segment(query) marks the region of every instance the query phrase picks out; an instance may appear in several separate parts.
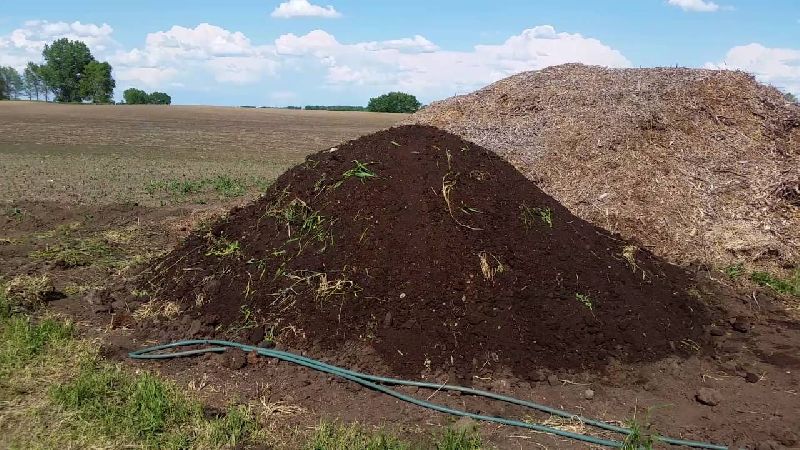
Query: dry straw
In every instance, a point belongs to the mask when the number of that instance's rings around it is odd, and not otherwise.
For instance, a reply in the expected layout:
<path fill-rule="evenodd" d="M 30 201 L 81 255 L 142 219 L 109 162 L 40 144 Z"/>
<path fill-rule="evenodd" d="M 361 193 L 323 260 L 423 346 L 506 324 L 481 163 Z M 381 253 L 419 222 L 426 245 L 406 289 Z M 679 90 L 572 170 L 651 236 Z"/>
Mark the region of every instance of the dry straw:
<path fill-rule="evenodd" d="M 791 200 L 792 188 L 800 182 L 800 107 L 786 101 L 777 89 L 760 84 L 743 72 L 674 68 L 638 69 L 610 69 L 571 64 L 515 75 L 473 93 L 433 103 L 407 121 L 440 127 L 497 152 L 578 216 L 641 243 L 644 247 L 679 264 L 698 262 L 717 267 L 739 262 L 777 272 L 800 261 L 800 212 Z"/>

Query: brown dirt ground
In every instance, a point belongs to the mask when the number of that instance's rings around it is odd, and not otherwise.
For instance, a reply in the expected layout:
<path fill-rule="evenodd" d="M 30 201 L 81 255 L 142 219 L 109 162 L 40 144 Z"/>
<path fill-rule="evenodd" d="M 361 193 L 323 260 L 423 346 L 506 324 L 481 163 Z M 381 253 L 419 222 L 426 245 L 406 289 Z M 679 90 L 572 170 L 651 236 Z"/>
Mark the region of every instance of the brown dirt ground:
<path fill-rule="evenodd" d="M 655 253 L 677 264 L 702 263 L 716 269 L 740 262 L 750 268 L 786 274 L 800 265 L 800 210 L 792 201 L 800 184 L 800 106 L 787 102 L 777 89 L 757 83 L 752 76 L 739 72 L 675 68 L 615 69 L 569 64 L 512 76 L 472 93 L 433 103 L 411 117 L 408 122 L 440 127 L 499 153 L 579 217 L 638 242 Z"/>
<path fill-rule="evenodd" d="M 252 194 L 258 193 L 258 186 L 272 181 L 289 167 L 301 161 L 311 151 L 390 126 L 404 116 L 390 114 L 184 106 L 120 105 L 68 105 L 21 102 L 0 102 L 0 194 L 0 202 L 13 202 L 18 200 L 61 201 L 91 205 L 135 202 L 152 206 L 173 205 L 201 199 L 146 190 L 154 184 L 173 181 L 198 181 L 223 175 L 242 182 Z M 214 203 L 221 198 L 202 198 Z"/>
<path fill-rule="evenodd" d="M 526 381 L 504 372 L 473 376 L 471 384 L 611 421 L 650 416 L 656 431 L 679 437 L 739 443 L 755 449 L 755 444 L 798 447 L 800 361 L 797 357 L 800 329 L 768 292 L 761 289 L 746 292 L 722 287 L 727 281 L 719 272 L 696 268 L 690 293 L 701 302 L 712 304 L 723 312 L 718 328 L 708 330 L 709 352 L 684 357 L 667 357 L 658 361 L 624 363 L 614 357 L 603 370 L 547 370 L 544 375 L 556 374 L 557 382 Z M 160 341 L 156 335 L 142 338 L 125 318 L 141 303 L 128 298 L 107 312 L 97 312 L 98 296 L 90 292 L 73 294 L 51 303 L 51 309 L 74 318 L 88 338 L 98 338 L 106 355 L 136 369 L 155 370 L 181 384 L 213 407 L 224 408 L 234 399 L 265 400 L 275 409 L 274 424 L 277 428 L 312 428 L 322 417 L 382 426 L 407 436 L 430 434 L 431 426 L 452 423 L 452 418 L 415 408 L 358 387 L 276 361 L 254 360 L 239 371 L 220 366 L 218 359 L 190 359 L 160 363 L 134 363 L 124 357 L 127 351 Z M 120 259 L 131 258 L 134 254 L 157 253 L 178 243 L 212 211 L 225 211 L 242 200 L 222 204 L 143 207 L 127 204 L 76 206 L 62 201 L 55 203 L 33 201 L 34 195 L 15 196 L 17 210 L 4 209 L 0 222 L 0 260 L 3 275 L 48 272 L 61 292 L 69 283 L 85 287 L 101 287 L 120 276 L 116 268 L 90 266 L 75 268 L 54 267 L 30 257 L 31 252 L 59 242 L 54 230 L 68 227 L 81 237 L 108 237 L 107 231 L 131 230 L 131 236 L 143 236 L 121 246 Z M 565 449 L 582 448 L 573 442 L 501 426 L 481 425 L 481 433 L 489 446 L 505 449 L 540 448 Z M 439 392 L 431 399 L 485 413 L 523 417 L 530 413 Z M 701 386 L 718 390 L 722 401 L 715 407 L 701 405 L 693 398 Z M 429 380 L 453 382 L 449 373 L 436 373 Z M 582 392 L 589 387 L 596 393 L 592 400 L 585 399 Z M 754 384 L 744 380 L 748 373 L 757 374 Z M 580 424 L 560 423 L 566 428 L 580 430 Z M 529 418 L 542 421 L 550 418 L 533 413 Z M 429 392 L 418 392 L 419 397 L 428 398 Z M 311 132 L 312 126 L 297 134 Z"/>
<path fill-rule="evenodd" d="M 119 337 L 110 341 L 110 355 L 170 337 L 186 337 L 194 317 L 204 325 L 229 324 L 245 296 L 256 317 L 277 318 L 255 308 L 269 297 L 258 283 L 248 284 L 252 297 L 242 287 L 248 264 L 279 247 L 275 237 L 285 232 L 263 213 L 281 203 L 275 195 L 287 188 L 290 198 L 303 197 L 311 209 L 333 220 L 333 243 L 320 254 L 321 246 L 307 241 L 301 253 L 284 267 L 288 270 L 306 267 L 367 286 L 359 297 L 350 294 L 327 305 L 300 285 L 285 312 L 285 329 L 295 328 L 303 340 L 278 332 L 280 347 L 369 371 L 472 385 L 531 399 L 609 420 L 648 416 L 660 434 L 739 445 L 796 445 L 797 434 L 800 328 L 767 293 L 740 294 L 718 283 L 711 272 L 687 273 L 642 252 L 634 261 L 647 274 L 645 283 L 621 256 L 625 243 L 575 218 L 529 183 L 517 179 L 510 167 L 483 149 L 429 128 L 401 128 L 369 136 L 316 155 L 278 180 L 275 189 L 261 200 L 233 212 L 205 235 L 193 234 L 154 267 L 174 264 L 156 280 L 167 284 L 155 302 L 169 294 L 185 311 L 184 318 L 155 326 L 162 334 L 155 340 L 152 320 L 143 323 L 109 318 Z M 271 400 L 292 402 L 323 416 L 330 415 L 409 430 L 424 422 L 445 423 L 448 419 L 320 375 L 259 359 L 239 371 L 219 369 L 219 359 L 161 362 L 159 370 L 211 383 L 223 393 L 266 392 Z M 576 448 L 575 444 L 532 433 L 486 425 L 482 433 L 499 448 L 525 448 L 537 442 L 550 448 Z M 526 231 L 508 200 L 529 200 L 553 209 L 553 229 L 541 225 Z M 525 412 L 460 396 L 439 395 L 438 400 L 475 411 L 523 417 Z M 441 187 L 442 176 L 452 170 L 462 173 L 485 172 L 472 181 L 459 177 L 450 200 L 457 210 L 450 217 L 440 192 L 424 193 Z M 354 179 L 325 190 L 359 157 L 380 176 L 362 183 Z M 484 249 L 509 266 L 492 281 L 481 278 L 476 250 Z M 227 259 L 203 256 L 221 236 L 240 242 L 242 255 Z M 592 286 L 597 283 L 594 317 L 565 293 Z M 131 311 L 142 308 L 142 301 L 117 290 L 105 301 L 122 299 Z M 720 400 L 713 407 L 699 403 L 696 397 L 703 388 L 715 390 Z M 564 275 L 564 286 L 546 283 L 568 267 L 578 273 L 577 286 Z M 626 330 L 637 330 L 637 321 L 645 324 L 642 348 L 625 338 Z M 475 363 L 461 358 L 488 348 L 487 365 L 476 370 Z M 367 224 L 375 228 L 360 252 L 355 244 Z M 436 352 L 462 337 L 465 351 Z M 452 302 L 441 306 L 447 317 L 434 313 L 440 299 L 452 297 Z M 514 359 L 501 352 L 504 345 L 526 358 Z M 685 338 L 684 344 L 698 343 L 700 351 L 688 352 L 678 341 Z M 659 310 L 648 317 L 644 300 Z M 355 262 L 376 272 L 351 270 Z M 582 396 L 588 387 L 596 393 L 591 401 Z M 523 285 L 535 286 L 530 295 L 520 293 Z M 208 294 L 208 304 L 198 300 L 198 294 Z M 215 334 L 210 328 L 200 328 L 199 334 Z M 475 265 L 473 278 L 463 269 Z M 481 217 L 461 205 L 483 211 Z M 294 308 L 315 314 L 291 314 Z M 176 270 L 191 274 L 178 279 Z M 489 313 L 496 304 L 497 320 Z M 457 332 L 453 342 L 444 335 Z M 399 348 L 407 357 L 393 356 Z M 623 325 L 613 329 L 615 317 Z M 593 330 L 593 321 L 605 325 Z M 284 249 L 298 252 L 296 244 Z"/>

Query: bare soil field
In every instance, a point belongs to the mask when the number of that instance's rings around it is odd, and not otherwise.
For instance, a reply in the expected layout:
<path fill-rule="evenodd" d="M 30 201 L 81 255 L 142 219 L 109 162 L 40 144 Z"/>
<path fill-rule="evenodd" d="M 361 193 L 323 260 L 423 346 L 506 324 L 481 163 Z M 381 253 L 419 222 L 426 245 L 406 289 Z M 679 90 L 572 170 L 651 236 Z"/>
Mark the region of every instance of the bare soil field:
<path fill-rule="evenodd" d="M 243 189 L 252 192 L 261 188 L 311 151 L 389 126 L 402 117 L 390 114 L 181 106 L 164 107 L 139 105 L 133 106 L 68 105 L 20 102 L 2 102 L 0 106 L 0 170 L 4 175 L 0 181 L 0 201 L 35 200 L 65 201 L 70 203 L 101 204 L 125 202 L 159 205 L 164 201 L 183 200 L 205 190 L 215 190 L 224 198 Z"/>
<path fill-rule="evenodd" d="M 404 117 L 395 115 L 189 107 L 105 107 L 0 103 L 0 161 L 4 173 L 0 222 L 0 448 L 125 448 L 449 449 L 602 448 L 539 432 L 461 419 L 414 406 L 342 379 L 238 350 L 174 360 L 137 362 L 127 352 L 178 338 L 226 338 L 285 350 L 374 374 L 469 386 L 548 405 L 636 431 L 627 437 L 590 427 L 584 422 L 447 391 L 400 388 L 403 393 L 477 414 L 507 417 L 620 442 L 627 448 L 661 448 L 654 435 L 713 442 L 733 448 L 790 448 L 799 444 L 800 328 L 782 298 L 769 288 L 745 289 L 719 270 L 675 266 L 614 234 L 583 221 L 487 149 L 431 127 L 398 128 L 343 142 L 388 127 Z"/>

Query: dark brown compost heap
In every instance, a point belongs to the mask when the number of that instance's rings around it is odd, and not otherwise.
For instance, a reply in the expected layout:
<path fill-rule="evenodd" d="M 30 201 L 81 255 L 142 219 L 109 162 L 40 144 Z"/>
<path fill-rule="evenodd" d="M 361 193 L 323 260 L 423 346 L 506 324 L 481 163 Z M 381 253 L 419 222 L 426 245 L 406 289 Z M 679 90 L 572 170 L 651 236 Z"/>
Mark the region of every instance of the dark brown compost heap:
<path fill-rule="evenodd" d="M 693 351 L 704 344 L 702 328 L 711 313 L 688 294 L 687 273 L 576 217 L 494 153 L 434 127 L 405 126 L 369 135 L 308 157 L 307 161 L 283 174 L 260 200 L 231 213 L 205 231 L 198 231 L 142 274 L 142 287 L 153 295 L 144 327 L 161 327 L 163 338 L 184 338 L 189 321 L 206 325 L 191 332 L 200 335 L 248 339 L 254 329 L 268 329 L 282 347 L 352 366 L 416 377 L 425 372 L 447 371 L 463 376 L 506 368 L 521 378 L 529 378 L 536 368 L 573 370 L 600 368 L 612 357 L 624 361 L 649 361 L 671 354 Z"/>

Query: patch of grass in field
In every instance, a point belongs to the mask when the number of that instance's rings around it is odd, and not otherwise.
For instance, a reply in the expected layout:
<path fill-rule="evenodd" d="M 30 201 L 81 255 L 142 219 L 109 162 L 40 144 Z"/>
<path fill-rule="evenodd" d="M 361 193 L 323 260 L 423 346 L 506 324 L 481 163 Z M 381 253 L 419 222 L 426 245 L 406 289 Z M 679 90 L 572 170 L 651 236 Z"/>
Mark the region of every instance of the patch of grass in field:
<path fill-rule="evenodd" d="M 482 442 L 479 435 L 475 429 L 471 429 L 457 430 L 448 428 L 435 443 L 436 450 L 478 450 L 482 449 Z"/>
<path fill-rule="evenodd" d="M 479 450 L 484 447 L 478 433 L 474 428 L 461 430 L 447 428 L 437 435 L 432 441 L 428 441 L 425 445 L 415 444 L 380 430 L 376 431 L 369 431 L 356 424 L 344 425 L 337 423 L 323 422 L 316 429 L 304 448 L 308 450 L 403 450 L 419 448 L 432 448 L 438 450 Z"/>
<path fill-rule="evenodd" d="M 103 239 L 95 238 L 66 238 L 54 244 L 47 245 L 45 249 L 32 252 L 29 256 L 34 259 L 50 262 L 60 267 L 67 268 L 96 265 L 100 266 L 109 265 L 113 265 L 118 259 L 113 248 Z"/>
<path fill-rule="evenodd" d="M 49 295 L 54 292 L 53 284 L 48 275 L 44 274 L 39 276 L 21 275 L 12 278 L 3 288 L 3 298 L 2 309 L 7 311 L 7 315 L 13 312 L 26 311 L 33 311 L 44 305 Z"/>
<path fill-rule="evenodd" d="M 785 279 L 775 276 L 767 272 L 758 272 L 758 271 L 751 273 L 750 279 L 758 285 L 768 287 L 781 294 L 796 296 L 800 297 L 800 269 L 795 269 L 791 276 Z"/>
<path fill-rule="evenodd" d="M 219 175 L 214 177 L 185 179 L 173 179 L 152 181 L 145 186 L 145 191 L 152 197 L 162 194 L 166 194 L 176 198 L 188 197 L 200 194 L 215 193 L 224 198 L 231 198 L 243 196 L 251 189 L 256 188 L 263 191 L 269 186 L 270 182 L 262 177 L 236 178 L 225 175 Z"/>
<path fill-rule="evenodd" d="M 119 448 L 132 446 L 150 448 L 218 448 L 229 447 L 266 437 L 250 408 L 245 406 L 233 406 L 218 418 L 205 418 L 201 404 L 187 397 L 180 388 L 146 372 L 134 374 L 98 358 L 96 344 L 75 337 L 73 325 L 55 317 L 34 318 L 25 314 L 12 314 L 5 306 L 8 300 L 2 288 L 0 295 L 0 393 L 4 403 L 0 413 L 0 448 Z"/>
<path fill-rule="evenodd" d="M 383 432 L 373 433 L 367 431 L 357 425 L 351 425 L 347 426 L 335 423 L 323 422 L 316 430 L 305 447 L 308 450 L 403 450 L 410 449 L 411 445 Z"/>
<path fill-rule="evenodd" d="M 77 377 L 53 388 L 50 394 L 52 400 L 89 432 L 112 436 L 121 441 L 138 442 L 149 448 L 216 448 L 239 445 L 258 432 L 258 426 L 253 415 L 248 408 L 241 406 L 232 407 L 221 417 L 209 420 L 204 418 L 201 405 L 185 396 L 177 387 L 148 373 L 135 375 L 127 373 L 118 367 L 95 361 L 85 362 Z"/>

